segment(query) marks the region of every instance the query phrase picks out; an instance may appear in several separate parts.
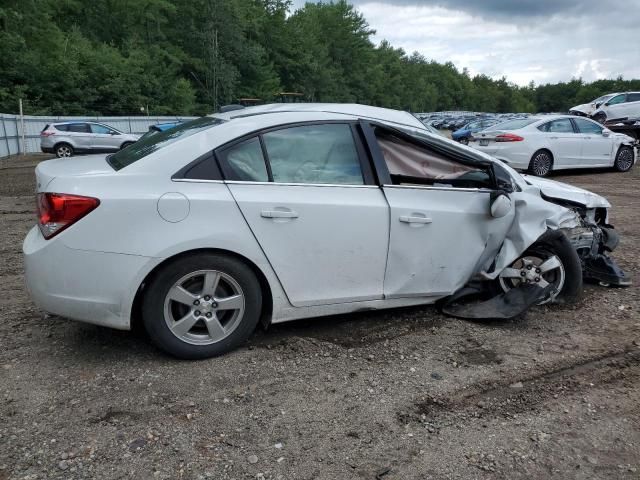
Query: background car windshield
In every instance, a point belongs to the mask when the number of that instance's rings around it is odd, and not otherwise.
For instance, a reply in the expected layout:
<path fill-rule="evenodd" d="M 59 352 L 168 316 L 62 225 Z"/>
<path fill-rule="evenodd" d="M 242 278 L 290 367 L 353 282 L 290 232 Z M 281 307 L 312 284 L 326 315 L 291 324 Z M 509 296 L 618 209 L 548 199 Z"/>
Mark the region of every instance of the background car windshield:
<path fill-rule="evenodd" d="M 129 147 L 118 152 L 108 157 L 108 162 L 115 170 L 119 170 L 172 143 L 180 139 L 194 134 L 225 122 L 223 120 L 212 117 L 203 117 L 180 125 L 176 127 L 163 132 L 159 132 L 155 135 L 140 139 Z"/>
<path fill-rule="evenodd" d="M 515 130 L 520 129 L 537 121 L 537 119 L 517 119 L 513 120 L 494 125 L 501 130 Z"/>

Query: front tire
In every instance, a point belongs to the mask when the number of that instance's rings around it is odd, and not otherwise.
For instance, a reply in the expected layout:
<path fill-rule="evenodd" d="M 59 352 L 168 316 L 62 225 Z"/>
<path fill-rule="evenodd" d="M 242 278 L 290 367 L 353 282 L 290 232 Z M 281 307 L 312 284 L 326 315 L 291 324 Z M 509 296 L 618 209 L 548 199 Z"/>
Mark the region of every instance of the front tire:
<path fill-rule="evenodd" d="M 181 258 L 163 267 L 151 280 L 142 302 L 142 315 L 144 326 L 151 339 L 159 348 L 172 355 L 184 359 L 202 359 L 224 354 L 246 341 L 257 325 L 260 316 L 262 304 L 261 288 L 255 275 L 246 264 L 231 257 L 217 254 L 199 254 Z"/>
<path fill-rule="evenodd" d="M 55 146 L 55 153 L 57 158 L 61 158 L 70 157 L 74 155 L 74 148 L 69 144 L 65 143 L 61 143 Z"/>
<path fill-rule="evenodd" d="M 552 170 L 553 166 L 553 158 L 550 152 L 546 150 L 537 150 L 533 155 L 530 161 L 528 170 L 531 174 L 536 176 L 543 177 L 547 176 Z"/>
<path fill-rule="evenodd" d="M 565 235 L 559 231 L 548 231 L 515 260 L 510 267 L 503 270 L 500 274 L 498 280 L 499 285 L 504 293 L 524 283 L 532 283 L 544 288 L 549 284 L 553 285 L 550 295 L 539 303 L 573 303 L 577 301 L 582 291 L 582 268 L 579 256 Z"/>
<path fill-rule="evenodd" d="M 121 146 L 120 148 L 121 150 L 126 148 L 134 143 L 135 142 L 124 142 Z"/>
<path fill-rule="evenodd" d="M 469 138 L 467 137 L 461 137 L 458 142 L 464 145 L 468 145 L 469 143 Z"/>
<path fill-rule="evenodd" d="M 614 167 L 617 171 L 621 172 L 625 172 L 629 171 L 632 167 L 634 163 L 634 152 L 632 148 L 628 146 L 621 146 L 616 155 L 614 163 Z"/>

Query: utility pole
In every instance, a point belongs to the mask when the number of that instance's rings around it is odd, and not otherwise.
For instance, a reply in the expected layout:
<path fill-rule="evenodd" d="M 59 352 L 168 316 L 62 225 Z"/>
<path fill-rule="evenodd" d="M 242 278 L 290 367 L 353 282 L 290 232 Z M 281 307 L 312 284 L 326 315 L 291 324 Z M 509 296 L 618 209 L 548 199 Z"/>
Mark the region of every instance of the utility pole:
<path fill-rule="evenodd" d="M 24 156 L 25 152 L 26 154 L 25 136 L 24 120 L 22 99 L 20 97 L 19 102 L 19 113 L 20 121 L 21 129 L 20 127 L 21 133 L 21 152 Z"/>

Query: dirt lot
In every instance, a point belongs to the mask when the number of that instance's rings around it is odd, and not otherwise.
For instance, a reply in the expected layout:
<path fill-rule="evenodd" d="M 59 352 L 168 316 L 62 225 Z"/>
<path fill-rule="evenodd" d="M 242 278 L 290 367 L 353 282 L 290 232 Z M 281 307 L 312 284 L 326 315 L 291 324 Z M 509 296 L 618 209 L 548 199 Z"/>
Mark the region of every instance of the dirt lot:
<path fill-rule="evenodd" d="M 0 306 L 0 479 L 89 478 L 190 479 L 530 479 L 640 479 L 640 168 L 629 174 L 604 172 L 555 177 L 606 195 L 613 204 L 612 220 L 621 233 L 622 243 L 615 257 L 632 276 L 636 286 L 626 289 L 587 288 L 579 306 L 537 307 L 524 320 L 502 323 L 475 323 L 445 318 L 429 307 L 350 315 L 288 324 L 257 332 L 246 346 L 222 358 L 196 362 L 177 361 L 160 353 L 142 336 L 44 316 L 29 301 L 23 283 L 21 241 L 34 222 L 32 193 L 34 158 L 0 162 L 0 277 L 4 293 Z"/>

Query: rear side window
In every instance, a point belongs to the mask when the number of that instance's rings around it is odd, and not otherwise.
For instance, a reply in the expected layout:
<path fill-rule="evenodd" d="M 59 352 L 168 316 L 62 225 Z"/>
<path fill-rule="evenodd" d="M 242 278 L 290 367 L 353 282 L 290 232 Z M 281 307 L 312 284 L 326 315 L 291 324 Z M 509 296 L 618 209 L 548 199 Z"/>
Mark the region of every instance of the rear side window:
<path fill-rule="evenodd" d="M 544 124 L 538 127 L 539 131 L 554 133 L 575 133 L 573 126 L 570 119 L 558 119 Z"/>
<path fill-rule="evenodd" d="M 84 123 L 74 123 L 72 124 L 67 124 L 67 129 L 66 131 L 78 133 L 90 133 L 90 129 L 88 124 Z"/>
<path fill-rule="evenodd" d="M 363 185 L 364 181 L 358 153 L 350 125 L 346 124 L 320 124 L 288 128 L 270 132 L 264 134 L 263 139 L 269 162 L 274 182 L 290 183 L 353 185 Z"/>
<path fill-rule="evenodd" d="M 116 170 L 124 168 L 178 140 L 208 129 L 225 122 L 223 120 L 212 117 L 203 117 L 181 124 L 176 127 L 139 140 L 127 148 L 109 156 L 108 159 L 109 164 Z"/>
<path fill-rule="evenodd" d="M 240 181 L 268 182 L 269 178 L 259 138 L 255 137 L 218 152 L 217 154 L 220 160 L 226 179 Z"/>
<path fill-rule="evenodd" d="M 55 129 L 59 131 L 68 131 L 69 129 L 69 125 L 67 124 L 63 124 L 59 125 L 54 125 Z"/>
<path fill-rule="evenodd" d="M 640 93 L 629 93 L 627 97 L 627 102 L 636 102 L 640 101 Z"/>
<path fill-rule="evenodd" d="M 574 121 L 576 124 L 580 133 L 587 134 L 602 134 L 603 129 L 600 125 L 590 121 L 583 119 L 579 118 L 575 118 Z"/>

